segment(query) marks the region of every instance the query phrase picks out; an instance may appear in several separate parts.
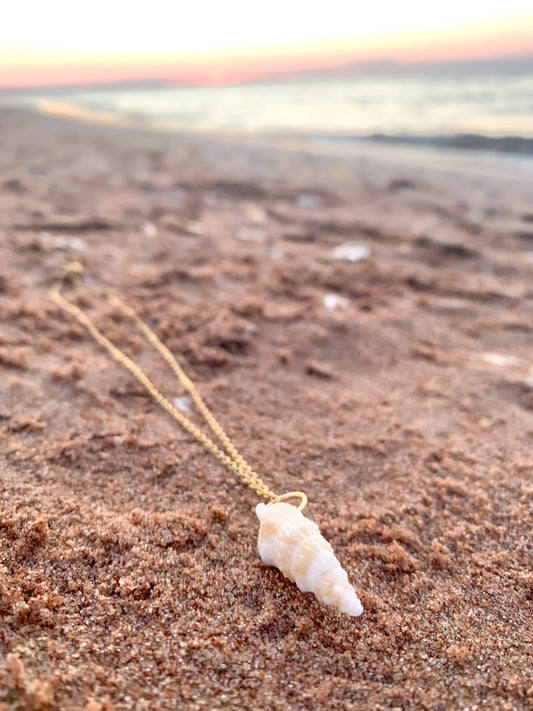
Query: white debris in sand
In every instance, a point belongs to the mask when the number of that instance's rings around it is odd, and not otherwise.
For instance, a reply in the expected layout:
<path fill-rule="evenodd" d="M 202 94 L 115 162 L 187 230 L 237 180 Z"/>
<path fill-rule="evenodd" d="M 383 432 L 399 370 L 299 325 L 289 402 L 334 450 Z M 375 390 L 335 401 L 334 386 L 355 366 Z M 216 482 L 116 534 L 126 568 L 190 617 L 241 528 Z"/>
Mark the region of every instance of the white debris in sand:
<path fill-rule="evenodd" d="M 343 296 L 333 293 L 328 293 L 323 298 L 323 304 L 325 308 L 329 310 L 344 309 L 348 308 L 349 304 L 349 300 Z"/>
<path fill-rule="evenodd" d="M 297 207 L 308 210 L 312 210 L 320 208 L 322 205 L 322 201 L 320 197 L 314 194 L 310 193 L 301 193 L 298 197 L 296 201 Z"/>
<path fill-rule="evenodd" d="M 479 354 L 479 358 L 484 362 L 492 365 L 504 367 L 507 366 L 515 366 L 520 363 L 516 357 L 504 354 L 487 352 Z"/>
<path fill-rule="evenodd" d="M 256 226 L 243 226 L 238 229 L 237 236 L 239 240 L 246 242 L 256 243 L 258 244 L 266 242 L 267 236 L 265 230 L 260 227 Z"/>
<path fill-rule="evenodd" d="M 339 245 L 332 250 L 330 254 L 332 259 L 350 262 L 356 262 L 368 258 L 372 252 L 369 247 L 361 243 L 350 242 L 346 242 L 340 245 Z"/>
<path fill-rule="evenodd" d="M 180 396 L 182 397 L 177 397 L 173 399 L 173 403 L 176 408 L 182 413 L 187 414 L 191 412 L 192 404 L 192 400 L 190 396 Z"/>
<path fill-rule="evenodd" d="M 157 237 L 158 230 L 157 226 L 151 222 L 145 222 L 142 227 L 142 229 L 144 236 L 150 239 L 155 237 L 156 235 Z"/>
<path fill-rule="evenodd" d="M 61 236 L 52 234 L 48 232 L 40 232 L 38 236 L 39 244 L 46 249 L 56 249 L 61 251 L 77 253 L 84 251 L 87 247 L 87 243 L 82 238 L 74 236 Z"/>
<path fill-rule="evenodd" d="M 277 247 L 273 247 L 268 250 L 267 254 L 269 258 L 276 260 L 283 258 L 285 253 L 284 254 L 283 250 Z"/>
<path fill-rule="evenodd" d="M 252 203 L 245 206 L 245 216 L 248 223 L 254 225 L 260 225 L 264 224 L 267 220 L 267 214 L 265 210 L 262 206 Z"/>
<path fill-rule="evenodd" d="M 186 228 L 189 233 L 196 236 L 200 236 L 204 235 L 206 230 L 204 226 L 201 222 L 197 221 L 191 221 L 187 223 Z"/>

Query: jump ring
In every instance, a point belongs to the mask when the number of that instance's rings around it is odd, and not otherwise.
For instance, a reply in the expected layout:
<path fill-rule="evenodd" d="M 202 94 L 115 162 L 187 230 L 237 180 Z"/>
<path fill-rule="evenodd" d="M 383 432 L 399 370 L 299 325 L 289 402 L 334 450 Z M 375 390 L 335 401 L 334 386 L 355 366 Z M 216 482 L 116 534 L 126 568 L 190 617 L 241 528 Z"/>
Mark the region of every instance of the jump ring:
<path fill-rule="evenodd" d="M 300 512 L 304 509 L 308 502 L 308 497 L 304 492 L 298 491 L 291 491 L 276 497 L 271 503 L 275 503 L 282 502 L 288 499 L 296 498 L 300 498 L 300 503 L 297 508 Z"/>

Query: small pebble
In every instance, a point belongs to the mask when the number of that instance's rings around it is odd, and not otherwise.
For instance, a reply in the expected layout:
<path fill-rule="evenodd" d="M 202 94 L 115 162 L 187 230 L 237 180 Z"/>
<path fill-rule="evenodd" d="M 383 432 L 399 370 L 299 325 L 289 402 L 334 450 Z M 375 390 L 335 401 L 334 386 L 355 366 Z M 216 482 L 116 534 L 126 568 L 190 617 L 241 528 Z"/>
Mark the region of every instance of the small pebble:
<path fill-rule="evenodd" d="M 308 360 L 304 365 L 305 371 L 308 375 L 315 376 L 326 379 L 332 379 L 336 376 L 329 364 L 321 362 L 314 360 Z"/>

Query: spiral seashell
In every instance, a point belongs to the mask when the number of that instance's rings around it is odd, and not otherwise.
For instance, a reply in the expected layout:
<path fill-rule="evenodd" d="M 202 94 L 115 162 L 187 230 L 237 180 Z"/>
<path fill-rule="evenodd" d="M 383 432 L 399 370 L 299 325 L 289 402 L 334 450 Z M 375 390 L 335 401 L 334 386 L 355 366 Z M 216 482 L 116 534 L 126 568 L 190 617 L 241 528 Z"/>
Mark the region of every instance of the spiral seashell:
<path fill-rule="evenodd" d="M 346 573 L 335 556 L 331 545 L 322 537 L 318 525 L 308 519 L 295 507 L 286 503 L 278 502 L 267 505 L 262 503 L 257 505 L 256 512 L 260 522 L 258 548 L 261 559 L 265 564 L 275 566 L 303 592 L 313 592 L 320 601 L 335 607 L 342 612 L 354 616 L 359 616 L 363 609 L 354 589 L 350 584 Z"/>

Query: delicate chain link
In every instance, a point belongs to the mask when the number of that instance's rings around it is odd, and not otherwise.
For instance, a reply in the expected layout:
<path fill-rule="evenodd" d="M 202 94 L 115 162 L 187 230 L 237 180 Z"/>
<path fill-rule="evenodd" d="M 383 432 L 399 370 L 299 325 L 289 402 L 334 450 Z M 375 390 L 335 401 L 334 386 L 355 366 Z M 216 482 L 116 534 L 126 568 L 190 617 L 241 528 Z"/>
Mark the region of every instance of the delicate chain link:
<path fill-rule="evenodd" d="M 110 302 L 119 307 L 125 315 L 132 319 L 148 342 L 153 345 L 171 368 L 179 382 L 190 394 L 198 410 L 213 433 L 221 443 L 223 450 L 206 435 L 188 418 L 180 412 L 158 389 L 150 379 L 139 367 L 136 363 L 107 338 L 81 309 L 67 300 L 61 293 L 62 282 L 54 286 L 50 292 L 51 299 L 67 313 L 71 315 L 87 330 L 94 340 L 135 377 L 148 392 L 155 402 L 174 418 L 184 429 L 198 441 L 229 470 L 260 496 L 269 501 L 276 501 L 280 498 L 273 492 L 250 466 L 237 450 L 226 433 L 205 404 L 193 383 L 186 375 L 170 351 L 131 307 L 115 297 L 110 297 Z M 81 265 L 75 264 L 66 269 L 65 278 L 81 275 Z"/>

